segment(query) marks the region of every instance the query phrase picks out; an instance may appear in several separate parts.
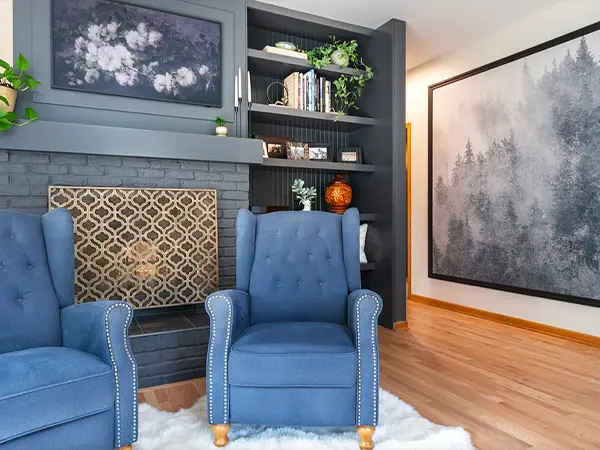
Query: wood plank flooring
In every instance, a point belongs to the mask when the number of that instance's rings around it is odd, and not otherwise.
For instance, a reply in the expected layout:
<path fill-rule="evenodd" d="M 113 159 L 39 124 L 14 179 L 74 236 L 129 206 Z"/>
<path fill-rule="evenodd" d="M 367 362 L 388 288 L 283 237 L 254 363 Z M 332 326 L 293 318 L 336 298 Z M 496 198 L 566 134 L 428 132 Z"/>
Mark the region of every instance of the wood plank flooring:
<path fill-rule="evenodd" d="M 408 319 L 410 331 L 391 331 L 380 327 L 381 385 L 417 409 L 421 415 L 437 423 L 465 428 L 470 432 L 479 450 L 600 450 L 600 348 L 585 345 L 409 301 Z M 191 406 L 205 392 L 204 379 L 143 390 L 139 397 L 141 402 L 147 402 L 163 410 L 174 411 Z"/>

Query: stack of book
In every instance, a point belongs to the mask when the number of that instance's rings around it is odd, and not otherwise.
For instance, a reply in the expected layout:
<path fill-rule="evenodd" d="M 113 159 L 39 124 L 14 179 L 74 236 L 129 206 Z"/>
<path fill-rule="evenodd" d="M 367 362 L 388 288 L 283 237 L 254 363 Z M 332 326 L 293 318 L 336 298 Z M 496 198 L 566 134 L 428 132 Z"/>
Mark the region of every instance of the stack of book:
<path fill-rule="evenodd" d="M 288 107 L 301 110 L 308 111 L 330 113 L 332 112 L 332 87 L 331 82 L 322 77 L 316 75 L 314 69 L 312 69 L 304 74 L 297 72 L 291 74 L 285 78 L 284 83 L 288 96 Z"/>

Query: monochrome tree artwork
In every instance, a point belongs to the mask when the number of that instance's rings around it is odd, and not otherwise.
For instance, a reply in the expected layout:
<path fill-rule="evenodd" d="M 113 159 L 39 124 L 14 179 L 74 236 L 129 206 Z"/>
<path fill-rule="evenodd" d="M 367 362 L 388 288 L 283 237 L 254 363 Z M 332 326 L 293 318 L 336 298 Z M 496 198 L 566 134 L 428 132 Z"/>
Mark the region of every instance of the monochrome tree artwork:
<path fill-rule="evenodd" d="M 213 106 L 221 106 L 221 27 L 218 23 L 145 8 L 108 0 L 53 0 L 53 87 L 99 93 Z"/>
<path fill-rule="evenodd" d="M 599 306 L 600 300 L 600 31 L 573 34 L 533 50 L 525 57 L 512 58 L 510 62 L 432 86 L 430 92 L 433 107 L 430 126 L 430 277 Z"/>

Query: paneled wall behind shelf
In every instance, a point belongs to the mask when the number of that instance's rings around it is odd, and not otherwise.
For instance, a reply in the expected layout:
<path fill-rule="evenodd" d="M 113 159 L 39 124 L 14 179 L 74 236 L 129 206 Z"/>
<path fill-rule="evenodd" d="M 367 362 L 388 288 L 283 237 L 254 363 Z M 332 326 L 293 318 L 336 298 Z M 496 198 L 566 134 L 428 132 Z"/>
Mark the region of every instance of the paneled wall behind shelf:
<path fill-rule="evenodd" d="M 251 167 L 250 174 L 250 205 L 288 206 L 292 210 L 298 210 L 302 209 L 291 190 L 294 179 L 303 179 L 306 186 L 314 186 L 317 191 L 317 196 L 313 205 L 313 210 L 328 211 L 328 207 L 325 203 L 324 198 L 325 189 L 337 173 L 341 174 L 346 182 L 354 189 L 358 189 L 356 174 L 309 169 L 300 169 L 264 167 Z"/>

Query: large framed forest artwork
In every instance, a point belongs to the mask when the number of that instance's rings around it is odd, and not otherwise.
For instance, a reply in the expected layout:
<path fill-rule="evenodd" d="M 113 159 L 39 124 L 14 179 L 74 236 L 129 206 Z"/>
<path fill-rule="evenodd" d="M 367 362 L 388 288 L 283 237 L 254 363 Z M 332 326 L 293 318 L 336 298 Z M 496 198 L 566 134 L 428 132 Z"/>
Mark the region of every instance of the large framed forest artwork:
<path fill-rule="evenodd" d="M 600 307 L 600 22 L 577 31 L 429 87 L 429 277 Z"/>

